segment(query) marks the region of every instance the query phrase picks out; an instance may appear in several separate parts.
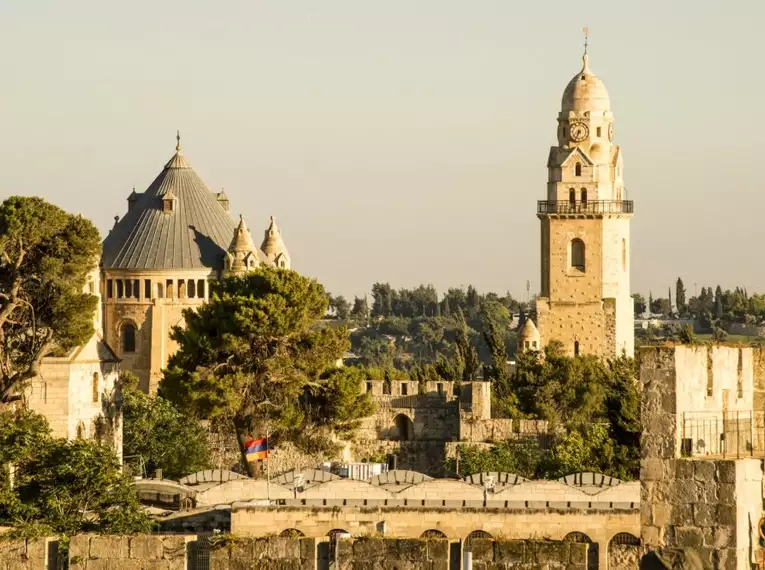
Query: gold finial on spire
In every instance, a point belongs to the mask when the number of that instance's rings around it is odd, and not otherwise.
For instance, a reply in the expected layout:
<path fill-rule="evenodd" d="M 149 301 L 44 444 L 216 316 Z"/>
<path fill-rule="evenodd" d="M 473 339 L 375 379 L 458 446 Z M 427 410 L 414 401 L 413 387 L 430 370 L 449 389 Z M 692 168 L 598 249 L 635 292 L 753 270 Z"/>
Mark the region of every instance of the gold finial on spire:
<path fill-rule="evenodd" d="M 176 151 L 179 152 L 183 149 L 182 148 L 180 144 L 180 135 L 179 130 L 177 130 L 176 141 L 177 139 Z"/>

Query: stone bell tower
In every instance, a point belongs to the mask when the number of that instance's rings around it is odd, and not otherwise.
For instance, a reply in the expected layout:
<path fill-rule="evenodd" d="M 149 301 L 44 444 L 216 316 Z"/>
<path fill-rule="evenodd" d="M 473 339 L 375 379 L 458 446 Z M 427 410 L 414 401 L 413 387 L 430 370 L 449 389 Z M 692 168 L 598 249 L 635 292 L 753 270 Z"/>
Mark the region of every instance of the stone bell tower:
<path fill-rule="evenodd" d="M 630 225 L 634 203 L 627 200 L 623 179 L 622 152 L 614 142 L 614 118 L 605 84 L 590 70 L 586 44 L 582 69 L 569 82 L 563 94 L 557 132 L 558 145 L 551 147 L 548 160 L 547 198 L 538 202 L 537 215 L 541 223 L 541 293 L 537 301 L 537 323 L 543 347 L 554 339 L 561 341 L 569 355 L 588 354 L 610 357 L 625 353 L 632 357 L 634 350 L 634 313 L 630 290 Z"/>

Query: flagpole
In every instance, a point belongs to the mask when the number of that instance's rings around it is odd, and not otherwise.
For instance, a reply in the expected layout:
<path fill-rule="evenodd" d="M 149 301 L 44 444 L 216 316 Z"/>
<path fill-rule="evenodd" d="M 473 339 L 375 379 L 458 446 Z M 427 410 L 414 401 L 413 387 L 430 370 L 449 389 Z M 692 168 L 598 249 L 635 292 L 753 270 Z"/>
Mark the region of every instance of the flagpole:
<path fill-rule="evenodd" d="M 269 426 L 267 422 L 266 427 L 266 460 L 267 482 L 267 497 L 270 507 L 270 444 L 270 439 Z"/>

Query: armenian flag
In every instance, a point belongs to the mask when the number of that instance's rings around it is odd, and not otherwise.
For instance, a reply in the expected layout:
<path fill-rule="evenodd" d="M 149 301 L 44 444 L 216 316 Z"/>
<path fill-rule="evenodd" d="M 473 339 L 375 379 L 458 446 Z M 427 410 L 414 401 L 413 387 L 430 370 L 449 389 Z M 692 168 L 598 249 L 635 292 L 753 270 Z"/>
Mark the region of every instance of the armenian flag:
<path fill-rule="evenodd" d="M 260 439 L 256 439 L 248 440 L 245 444 L 245 455 L 248 462 L 265 459 L 267 459 L 269 454 L 269 444 L 267 438 L 262 438 Z"/>

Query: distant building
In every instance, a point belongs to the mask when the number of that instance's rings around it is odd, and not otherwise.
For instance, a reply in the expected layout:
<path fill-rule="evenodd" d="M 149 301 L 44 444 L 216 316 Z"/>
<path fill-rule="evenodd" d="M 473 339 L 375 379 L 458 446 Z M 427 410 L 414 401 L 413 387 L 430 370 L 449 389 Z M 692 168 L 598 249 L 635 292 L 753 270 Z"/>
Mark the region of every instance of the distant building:
<path fill-rule="evenodd" d="M 172 327 L 183 324 L 182 310 L 199 306 L 209 299 L 210 283 L 229 273 L 240 273 L 266 264 L 290 269 L 291 260 L 273 216 L 260 248 L 256 247 L 243 218 L 237 222 L 228 214 L 229 202 L 225 192 L 212 192 L 191 167 L 183 154 L 178 136 L 177 150 L 145 192 L 129 194 L 127 214 L 117 221 L 103 243 L 102 271 L 104 336 L 128 369 L 139 377 L 141 389 L 150 392 L 156 390 L 163 368 L 176 348 L 170 337 Z"/>
<path fill-rule="evenodd" d="M 564 91 L 557 129 L 558 145 L 551 148 L 548 160 L 547 199 L 538 202 L 537 215 L 541 223 L 541 293 L 536 302 L 537 325 L 542 347 L 554 339 L 562 342 L 568 355 L 593 354 L 606 357 L 625 353 L 632 356 L 634 351 L 633 301 L 630 295 L 630 224 L 634 204 L 627 199 L 623 178 L 623 156 L 620 147 L 614 143 L 614 119 L 606 86 L 591 70 L 585 49 L 582 69 L 571 80 Z"/>

